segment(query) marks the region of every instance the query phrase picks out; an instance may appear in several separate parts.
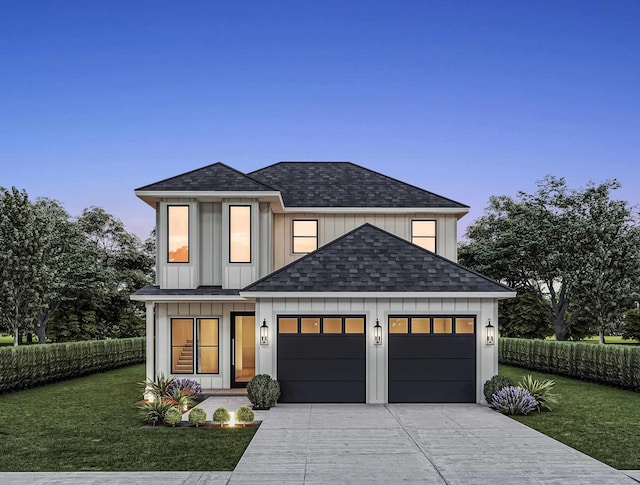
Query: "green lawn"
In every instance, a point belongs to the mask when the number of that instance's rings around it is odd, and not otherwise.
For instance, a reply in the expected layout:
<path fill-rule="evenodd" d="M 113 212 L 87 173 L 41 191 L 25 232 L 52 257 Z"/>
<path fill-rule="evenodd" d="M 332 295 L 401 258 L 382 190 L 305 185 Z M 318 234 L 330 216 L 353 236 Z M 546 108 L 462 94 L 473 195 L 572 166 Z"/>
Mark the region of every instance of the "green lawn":
<path fill-rule="evenodd" d="M 605 386 L 504 365 L 500 365 L 500 375 L 506 375 L 517 383 L 525 374 L 531 374 L 536 378 L 552 378 L 556 383 L 555 389 L 561 401 L 553 412 L 535 413 L 531 415 L 513 417 L 518 421 L 547 435 L 618 469 L 640 469 L 640 393 Z"/>
<path fill-rule="evenodd" d="M 13 340 L 12 336 L 4 335 L 0 335 L 0 346 L 7 345 L 11 345 L 13 344 Z"/>
<path fill-rule="evenodd" d="M 144 380 L 144 365 L 137 365 L 112 371 L 0 396 L 0 471 L 149 471 L 156 470 L 221 471 L 233 469 L 254 435 L 256 428 L 234 429 L 199 428 L 142 428 L 135 404 L 140 397 L 138 382 Z"/>

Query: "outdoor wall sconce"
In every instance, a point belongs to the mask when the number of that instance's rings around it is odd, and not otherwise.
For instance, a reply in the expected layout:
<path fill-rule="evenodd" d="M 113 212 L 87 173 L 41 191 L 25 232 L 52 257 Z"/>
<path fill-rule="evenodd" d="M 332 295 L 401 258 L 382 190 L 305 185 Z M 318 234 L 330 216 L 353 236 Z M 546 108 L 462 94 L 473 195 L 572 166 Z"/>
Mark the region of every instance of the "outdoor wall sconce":
<path fill-rule="evenodd" d="M 266 319 L 264 319 L 262 324 L 260 328 L 260 344 L 263 345 L 268 345 L 268 327 L 266 323 Z"/>
<path fill-rule="evenodd" d="M 377 345 L 381 345 L 382 341 L 382 328 L 379 323 L 379 319 L 376 319 L 376 324 L 374 327 L 374 344 Z"/>
<path fill-rule="evenodd" d="M 491 320 L 489 318 L 488 323 L 485 327 L 486 331 L 486 345 L 490 346 L 495 344 L 495 327 L 491 324 Z"/>

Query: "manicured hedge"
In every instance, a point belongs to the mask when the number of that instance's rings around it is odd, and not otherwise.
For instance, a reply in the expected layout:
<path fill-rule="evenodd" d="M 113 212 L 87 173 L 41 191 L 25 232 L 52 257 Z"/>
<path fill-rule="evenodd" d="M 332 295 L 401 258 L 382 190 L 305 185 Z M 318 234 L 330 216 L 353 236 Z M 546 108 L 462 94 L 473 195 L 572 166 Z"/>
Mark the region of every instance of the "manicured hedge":
<path fill-rule="evenodd" d="M 102 340 L 0 348 L 0 392 L 21 389 L 133 364 L 143 362 L 145 358 L 145 338 L 140 338 Z"/>
<path fill-rule="evenodd" d="M 603 345 L 574 342 L 564 342 L 510 338 L 499 338 L 499 362 L 506 364 L 524 367 L 543 372 L 567 376 L 636 390 L 640 392 L 640 347 L 620 345 Z"/>

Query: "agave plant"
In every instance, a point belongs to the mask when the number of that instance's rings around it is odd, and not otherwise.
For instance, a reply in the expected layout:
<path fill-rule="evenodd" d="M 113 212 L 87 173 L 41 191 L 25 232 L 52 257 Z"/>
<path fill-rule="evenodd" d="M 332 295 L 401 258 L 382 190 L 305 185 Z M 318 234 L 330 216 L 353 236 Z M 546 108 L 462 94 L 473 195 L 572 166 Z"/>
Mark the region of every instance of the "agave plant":
<path fill-rule="evenodd" d="M 520 387 L 527 390 L 536 400 L 538 404 L 536 409 L 540 411 L 544 409 L 552 411 L 553 406 L 558 404 L 558 396 L 552 392 L 555 385 L 555 381 L 548 379 L 542 380 L 534 379 L 530 374 L 523 377 L 519 384 Z"/>
<path fill-rule="evenodd" d="M 156 400 L 161 400 L 167 397 L 171 397 L 171 393 L 170 390 L 175 380 L 175 378 L 171 376 L 167 377 L 162 373 L 154 379 L 148 379 L 140 384 L 143 388 L 143 393 L 151 393 L 155 396 Z"/>
<path fill-rule="evenodd" d="M 147 424 L 155 425 L 164 423 L 165 417 L 168 410 L 172 409 L 175 405 L 170 402 L 159 400 L 155 400 L 151 402 L 146 402 L 138 406 L 140 414 L 144 419 Z"/>

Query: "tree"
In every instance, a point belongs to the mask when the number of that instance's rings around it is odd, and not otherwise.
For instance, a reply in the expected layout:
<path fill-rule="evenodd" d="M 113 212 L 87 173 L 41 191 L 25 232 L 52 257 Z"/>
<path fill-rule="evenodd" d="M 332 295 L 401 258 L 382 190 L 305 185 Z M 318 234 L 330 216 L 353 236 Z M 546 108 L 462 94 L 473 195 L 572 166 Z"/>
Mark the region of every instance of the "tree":
<path fill-rule="evenodd" d="M 640 342 L 640 308 L 634 308 L 627 311 L 623 320 L 621 327 L 621 333 L 624 338 L 629 339 L 633 339 Z"/>
<path fill-rule="evenodd" d="M 626 202 L 611 200 L 610 193 L 620 187 L 617 181 L 607 181 L 597 186 L 591 183 L 585 188 L 574 190 L 568 188 L 564 179 L 549 176 L 538 182 L 538 190 L 533 194 L 519 192 L 516 200 L 506 196 L 492 196 L 486 213 L 469 227 L 467 233 L 468 243 L 460 247 L 459 258 L 462 263 L 492 277 L 503 281 L 520 291 L 532 294 L 545 309 L 554 329 L 557 340 L 564 340 L 569 336 L 572 325 L 579 318 L 590 318 L 603 333 L 608 324 L 620 318 L 620 310 L 638 276 L 640 257 L 638 250 L 638 229 L 634 222 L 633 215 Z"/>
<path fill-rule="evenodd" d="M 19 345 L 19 331 L 32 328 L 36 320 L 37 313 L 49 297 L 50 270 L 48 257 L 53 243 L 51 228 L 47 221 L 46 212 L 30 201 L 26 192 L 13 187 L 10 191 L 0 186 L 0 271 L 0 323 L 14 334 L 14 346 Z"/>
<path fill-rule="evenodd" d="M 535 295 L 528 293 L 518 294 L 515 298 L 500 300 L 499 309 L 500 335 L 504 337 L 525 338 L 531 339 L 536 338 L 545 338 L 553 334 L 553 328 L 550 323 L 546 309 L 538 302 Z"/>
<path fill-rule="evenodd" d="M 48 295 L 38 313 L 34 330 L 41 344 L 46 343 L 46 333 L 49 320 L 64 301 L 75 302 L 82 298 L 83 294 L 90 292 L 101 285 L 101 278 L 104 272 L 100 265 L 93 246 L 89 242 L 81 231 L 79 225 L 75 222 L 70 220 L 68 213 L 56 202 L 46 199 L 38 199 L 37 205 L 45 214 L 52 236 L 52 242 L 45 256 L 48 263 Z"/>
<path fill-rule="evenodd" d="M 138 336 L 144 334 L 144 310 L 140 304 L 129 300 L 131 293 L 141 287 L 151 283 L 154 266 L 153 244 L 148 240 L 144 245 L 136 236 L 127 232 L 122 222 L 101 208 L 91 207 L 85 209 L 77 221 L 77 226 L 97 266 L 94 278 L 82 291 L 77 291 L 73 299 L 62 302 L 59 312 L 52 318 L 52 336 L 57 341 Z"/>

